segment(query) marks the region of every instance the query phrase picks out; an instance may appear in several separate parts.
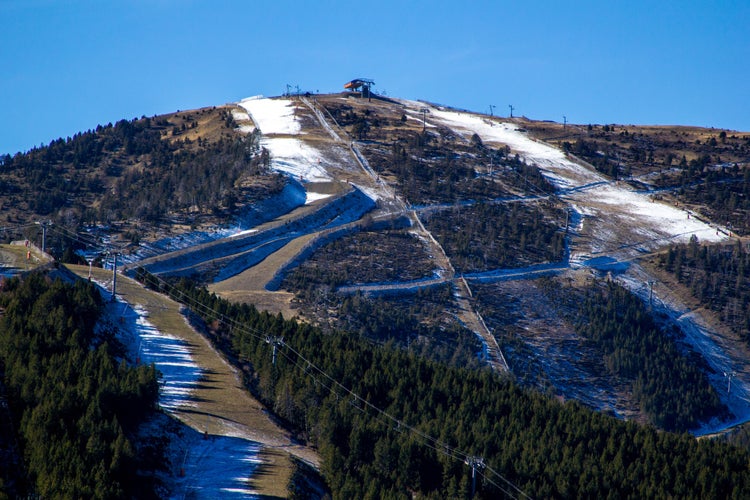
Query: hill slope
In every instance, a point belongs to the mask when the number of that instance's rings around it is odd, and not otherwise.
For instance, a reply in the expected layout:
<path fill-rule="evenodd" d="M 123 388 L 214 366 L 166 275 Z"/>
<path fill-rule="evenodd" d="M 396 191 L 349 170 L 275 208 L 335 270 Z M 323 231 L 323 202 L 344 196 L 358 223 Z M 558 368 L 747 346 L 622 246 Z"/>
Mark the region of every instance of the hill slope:
<path fill-rule="evenodd" d="M 59 254 L 83 221 L 97 222 L 103 241 L 129 240 L 139 245 L 123 251 L 128 273 L 142 267 L 163 278 L 191 277 L 234 302 L 260 304 L 266 309 L 300 317 L 330 333 L 349 330 L 372 342 L 391 345 L 445 364 L 478 368 L 485 365 L 528 386 L 625 418 L 703 434 L 750 418 L 747 332 L 703 309 L 656 267 L 668 245 L 744 245 L 744 193 L 748 186 L 747 133 L 680 128 L 557 125 L 521 119 L 505 120 L 420 102 L 392 99 L 359 99 L 346 94 L 245 100 L 225 107 L 122 123 L 2 161 L 11 202 L 30 190 L 22 173 L 51 173 L 54 208 L 27 205 L 28 209 L 55 216 L 52 234 Z M 637 348 L 646 331 L 665 350 Z M 611 336 L 600 337 L 584 327 L 596 319 Z M 29 214 L 11 212 L 7 221 L 24 220 Z"/>

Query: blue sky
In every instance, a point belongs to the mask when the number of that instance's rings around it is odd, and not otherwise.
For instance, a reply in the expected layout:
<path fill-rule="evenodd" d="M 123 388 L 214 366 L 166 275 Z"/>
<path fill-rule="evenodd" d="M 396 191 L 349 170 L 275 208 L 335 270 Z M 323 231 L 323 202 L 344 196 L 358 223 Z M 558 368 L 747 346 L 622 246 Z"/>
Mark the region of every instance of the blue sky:
<path fill-rule="evenodd" d="M 575 123 L 685 124 L 750 131 L 750 1 L 532 1 L 319 1 L 63 0 L 0 0 L 0 153 L 13 153 L 116 120 L 232 102 L 256 94 L 272 96 L 284 93 L 287 83 L 309 91 L 334 92 L 353 77 L 374 78 L 376 91 L 411 99 L 420 99 L 486 113 L 494 104 L 496 114 L 507 115 L 511 103 L 517 116 Z"/>

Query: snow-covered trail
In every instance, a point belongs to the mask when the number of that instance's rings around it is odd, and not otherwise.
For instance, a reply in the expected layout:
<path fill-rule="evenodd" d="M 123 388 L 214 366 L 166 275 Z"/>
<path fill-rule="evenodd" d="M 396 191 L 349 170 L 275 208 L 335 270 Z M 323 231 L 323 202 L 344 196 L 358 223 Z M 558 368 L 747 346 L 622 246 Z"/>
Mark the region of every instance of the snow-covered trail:
<path fill-rule="evenodd" d="M 626 243 L 631 240 L 657 241 L 660 246 L 665 238 L 685 242 L 694 234 L 702 241 L 721 241 L 726 237 L 718 229 L 692 217 L 682 210 L 667 204 L 654 201 L 645 193 L 635 191 L 626 185 L 611 181 L 597 172 L 569 159 L 563 152 L 558 149 L 529 137 L 514 124 L 495 121 L 473 114 L 450 111 L 432 107 L 430 118 L 468 138 L 476 132 L 484 143 L 499 146 L 508 146 L 528 163 L 537 165 L 545 177 L 556 186 L 562 199 L 577 207 L 583 218 L 584 229 L 589 224 L 594 226 L 590 232 L 593 239 L 602 231 L 615 232 L 612 236 L 605 235 L 599 245 L 609 249 L 614 241 Z M 424 103 L 403 102 L 408 106 L 424 106 Z M 598 253 L 597 244 L 592 244 L 591 253 Z"/>
<path fill-rule="evenodd" d="M 163 296 L 144 289 L 141 285 L 123 276 L 118 276 L 116 302 L 107 302 L 109 319 L 117 326 L 131 362 L 153 363 L 163 376 L 160 382 L 160 405 L 181 425 L 170 452 L 171 474 L 163 478 L 170 491 L 170 498 L 256 498 L 259 494 L 252 486 L 258 484 L 265 494 L 281 494 L 286 491 L 287 452 L 317 467 L 320 458 L 312 451 L 294 443 L 289 434 L 272 422 L 260 404 L 249 396 L 235 370 L 213 350 L 208 341 L 189 325 L 178 304 Z M 111 298 L 111 271 L 93 268 L 93 276 L 107 301 Z M 254 477 L 261 460 L 259 453 L 263 449 L 276 451 L 262 455 L 267 468 L 264 476 Z M 88 266 L 67 266 L 84 279 L 88 273 Z M 224 464 L 220 468 L 207 465 L 217 461 Z M 278 485 L 273 483 L 274 478 L 282 480 Z M 274 467 L 276 463 L 282 467 L 277 471 Z"/>
<path fill-rule="evenodd" d="M 618 277 L 618 281 L 646 302 L 650 301 L 655 310 L 667 316 L 679 326 L 685 336 L 686 342 L 703 357 L 713 371 L 706 374 L 722 401 L 729 409 L 733 416 L 730 420 L 709 422 L 692 433 L 699 436 L 715 433 L 741 423 L 750 421 L 750 354 L 745 346 L 736 339 L 728 338 L 713 332 L 700 315 L 690 309 L 664 285 L 652 280 L 652 276 L 636 265 L 631 267 L 628 273 Z M 651 287 L 648 282 L 653 283 L 653 294 Z"/>
<path fill-rule="evenodd" d="M 643 297 L 644 283 L 657 281 L 640 267 L 630 263 L 633 259 L 658 249 L 668 243 L 687 242 L 694 236 L 705 243 L 727 240 L 727 228 L 706 223 L 688 212 L 655 200 L 647 193 L 631 189 L 627 184 L 610 181 L 592 169 L 568 158 L 562 151 L 529 137 L 513 123 L 503 123 L 468 113 L 463 113 L 430 107 L 430 120 L 452 129 L 467 138 L 476 132 L 485 144 L 508 146 L 528 163 L 537 165 L 545 177 L 557 187 L 559 198 L 569 204 L 574 212 L 569 262 L 572 267 L 589 267 L 619 274 L 618 280 Z M 708 376 L 712 384 L 735 417 L 732 422 L 712 422 L 696 432 L 700 436 L 750 419 L 750 370 L 746 348 L 736 339 L 725 338 L 710 329 L 698 314 L 691 311 L 669 294 L 672 300 L 660 301 L 660 309 L 678 323 L 685 335 L 685 340 L 694 350 L 702 355 L 714 372 Z M 424 103 L 403 101 L 408 108 L 424 107 Z M 658 285 L 653 289 L 659 298 Z"/>
<path fill-rule="evenodd" d="M 170 478 L 170 498 L 184 498 L 188 495 L 197 499 L 230 498 L 259 498 L 249 485 L 253 473 L 261 462 L 259 455 L 261 444 L 239 437 L 215 435 L 195 437 L 200 433 L 186 426 L 182 431 L 182 446 L 171 459 L 179 464 L 179 474 Z M 205 372 L 193 359 L 190 345 L 184 340 L 161 332 L 148 321 L 149 311 L 142 305 L 132 306 L 120 299 L 107 305 L 109 316 L 119 318 L 120 339 L 127 346 L 131 358 L 142 364 L 153 364 L 161 375 L 160 382 L 159 405 L 170 414 L 188 409 L 193 409 L 197 406 L 193 395 Z M 103 281 L 99 285 L 105 295 L 111 295 Z"/>
<path fill-rule="evenodd" d="M 286 173 L 304 182 L 323 182 L 333 180 L 325 168 L 333 164 L 334 160 L 320 150 L 306 143 L 303 139 L 303 133 L 300 121 L 297 115 L 297 105 L 292 99 L 271 99 L 259 97 L 252 97 L 241 101 L 237 104 L 245 109 L 263 135 L 260 144 L 270 153 L 272 169 Z"/>
<path fill-rule="evenodd" d="M 176 479 L 171 497 L 175 499 L 190 498 L 214 499 L 218 498 L 237 499 L 258 499 L 263 497 L 251 487 L 251 476 L 247 476 L 249 470 L 255 472 L 262 461 L 258 457 L 261 447 L 258 443 L 237 437 L 212 435 L 208 437 L 190 428 L 183 434 L 180 445 L 185 454 L 175 456 L 181 461 L 179 475 Z"/>

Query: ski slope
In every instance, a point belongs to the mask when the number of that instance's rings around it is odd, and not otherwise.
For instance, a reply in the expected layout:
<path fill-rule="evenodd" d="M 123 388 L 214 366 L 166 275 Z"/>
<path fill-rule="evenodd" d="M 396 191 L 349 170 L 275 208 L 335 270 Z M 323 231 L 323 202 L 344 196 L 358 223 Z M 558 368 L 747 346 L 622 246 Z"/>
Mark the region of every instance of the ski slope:
<path fill-rule="evenodd" d="M 183 424 L 180 442 L 172 447 L 171 458 L 173 474 L 164 478 L 170 491 L 170 498 L 179 499 L 185 498 L 206 499 L 224 498 L 239 499 L 259 498 L 249 485 L 252 475 L 261 462 L 259 456 L 260 444 L 240 437 L 230 436 L 205 436 Z M 153 364 L 160 374 L 159 404 L 167 413 L 194 408 L 196 404 L 192 397 L 193 390 L 200 382 L 203 372 L 191 356 L 189 344 L 185 341 L 159 331 L 148 320 L 149 311 L 143 306 L 131 307 L 126 301 L 107 302 L 107 314 L 112 318 L 117 318 L 121 340 L 129 352 L 129 358 L 143 364 Z M 97 282 L 103 295 L 111 297 L 104 282 Z"/>
<path fill-rule="evenodd" d="M 486 145 L 507 146 L 527 163 L 537 165 L 547 179 L 558 189 L 559 197 L 573 208 L 572 226 L 576 234 L 569 258 L 571 268 L 587 267 L 600 272 L 611 271 L 619 282 L 648 301 L 647 283 L 657 281 L 639 266 L 630 265 L 630 260 L 668 244 L 685 243 L 694 237 L 703 242 L 720 242 L 728 239 L 729 232 L 723 227 L 710 224 L 679 208 L 653 200 L 647 193 L 632 189 L 627 184 L 609 180 L 592 169 L 571 160 L 560 150 L 531 138 L 513 123 L 502 123 L 477 115 L 431 107 L 429 119 L 462 135 L 468 140 L 476 132 Z M 731 418 L 707 423 L 693 432 L 697 435 L 704 435 L 750 420 L 750 382 L 744 374 L 747 363 L 744 351 L 735 341 L 713 333 L 700 316 L 692 312 L 667 290 L 662 290 L 658 284 L 654 288 L 654 297 L 659 303 L 659 310 L 680 326 L 686 343 L 704 358 L 713 371 L 708 376 L 717 393 L 733 414 Z M 403 102 L 409 107 L 425 107 L 423 103 Z M 729 372 L 735 377 L 730 385 L 727 379 Z"/>
<path fill-rule="evenodd" d="M 304 133 L 296 113 L 295 101 L 287 99 L 271 99 L 259 97 L 251 97 L 241 101 L 237 104 L 245 109 L 263 135 L 260 143 L 271 155 L 271 166 L 274 170 L 288 174 L 303 182 L 321 182 L 333 180 L 323 164 L 328 161 L 319 150 L 310 146 L 298 137 Z"/>
<path fill-rule="evenodd" d="M 537 165 L 550 182 L 560 190 L 562 197 L 580 208 L 585 218 L 596 219 L 599 224 L 608 221 L 633 236 L 635 241 L 642 240 L 647 247 L 650 240 L 661 246 L 666 241 L 687 242 L 693 234 L 702 241 L 714 242 L 724 240 L 726 236 L 721 229 L 689 216 L 687 212 L 670 205 L 653 201 L 646 193 L 638 192 L 622 184 L 609 180 L 600 174 L 572 161 L 560 150 L 531 138 L 512 123 L 496 122 L 474 114 L 445 110 L 433 107 L 429 117 L 468 138 L 475 133 L 487 144 L 508 146 L 528 163 Z M 410 105 L 415 105 L 410 101 L 403 101 Z"/>

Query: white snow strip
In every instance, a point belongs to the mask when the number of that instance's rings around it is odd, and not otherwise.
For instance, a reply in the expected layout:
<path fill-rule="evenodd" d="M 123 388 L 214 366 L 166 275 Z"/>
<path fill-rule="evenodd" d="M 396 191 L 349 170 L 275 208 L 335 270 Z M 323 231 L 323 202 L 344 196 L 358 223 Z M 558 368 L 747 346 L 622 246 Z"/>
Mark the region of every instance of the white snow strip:
<path fill-rule="evenodd" d="M 570 190 L 567 195 L 580 208 L 582 213 L 601 212 L 602 217 L 617 218 L 619 223 L 638 229 L 640 233 L 652 238 L 665 238 L 675 241 L 687 241 L 694 234 L 702 241 L 722 241 L 727 236 L 715 228 L 692 217 L 682 210 L 662 203 L 652 202 L 648 195 L 631 190 L 625 185 L 618 185 L 598 173 L 568 159 L 562 151 L 547 144 L 531 139 L 514 124 L 496 122 L 476 114 L 442 110 L 431 107 L 431 116 L 468 138 L 476 132 L 484 143 L 506 144 L 528 163 L 536 164 L 550 181 L 562 190 Z M 413 107 L 412 102 L 404 101 Z"/>
<path fill-rule="evenodd" d="M 238 126 L 235 130 L 243 134 L 250 134 L 255 131 L 255 125 L 247 112 L 243 112 L 236 110 L 232 110 L 232 116 L 234 120 Z"/>
<path fill-rule="evenodd" d="M 261 141 L 261 145 L 267 149 L 271 156 L 271 166 L 275 170 L 287 173 L 303 181 L 312 182 L 322 182 L 332 180 L 325 168 L 326 161 L 320 151 L 295 138 L 268 138 L 264 137 Z"/>
<path fill-rule="evenodd" d="M 237 122 L 244 122 L 251 121 L 251 119 L 248 113 L 235 110 L 232 110 L 232 115 L 233 119 Z"/>
<path fill-rule="evenodd" d="M 145 319 L 146 311 L 140 306 L 136 306 L 134 310 L 138 316 L 135 322 L 135 332 L 138 337 L 138 356 L 143 364 L 154 364 L 156 368 L 162 375 L 160 382 L 160 395 L 159 402 L 162 407 L 168 410 L 174 410 L 190 406 L 196 406 L 190 400 L 189 396 L 200 378 L 202 371 L 194 361 L 190 353 L 188 345 L 185 341 L 172 336 L 161 333 Z"/>
<path fill-rule="evenodd" d="M 498 123 L 474 114 L 434 109 L 430 113 L 450 127 L 468 137 L 475 133 L 479 135 L 484 143 L 499 143 L 509 146 L 513 152 L 517 153 L 529 162 L 535 164 L 544 170 L 551 170 L 551 174 L 557 178 L 557 184 L 562 188 L 576 187 L 595 182 L 607 181 L 604 177 L 586 169 L 568 159 L 562 151 L 546 144 L 535 141 L 519 130 L 515 124 L 509 123 Z"/>
<path fill-rule="evenodd" d="M 632 225 L 640 226 L 657 234 L 665 235 L 677 241 L 688 241 L 693 234 L 698 237 L 700 241 L 721 241 L 726 237 L 723 233 L 683 211 L 673 206 L 658 202 L 653 202 L 645 195 L 610 184 L 591 189 L 573 196 L 579 198 L 584 198 L 590 204 L 610 205 L 609 209 L 604 210 L 604 214 L 621 213 L 620 217 L 626 222 L 629 217 Z"/>
<path fill-rule="evenodd" d="M 295 115 L 295 102 L 285 99 L 271 99 L 254 97 L 241 100 L 238 104 L 246 110 L 254 122 L 264 135 L 277 134 L 283 134 L 296 135 L 300 133 L 300 124 Z"/>
<path fill-rule="evenodd" d="M 233 437 L 211 435 L 206 438 L 190 433 L 184 444 L 185 448 L 176 450 L 176 458 L 182 465 L 184 475 L 178 479 L 172 489 L 170 498 L 177 499 L 187 498 L 206 499 L 226 498 L 231 499 L 257 498 L 258 492 L 252 489 L 250 483 L 251 477 L 261 462 L 258 457 L 260 450 L 260 444 L 244 439 Z"/>
<path fill-rule="evenodd" d="M 257 229 L 248 229 L 246 230 L 242 230 L 235 233 L 230 234 L 228 237 L 230 238 L 234 238 L 243 236 L 254 233 L 258 231 Z"/>
<path fill-rule="evenodd" d="M 376 202 L 381 199 L 388 197 L 384 195 L 381 189 L 363 185 L 357 184 L 351 184 L 356 187 L 371 199 Z"/>
<path fill-rule="evenodd" d="M 169 499 L 193 498 L 200 499 L 231 498 L 244 499 L 257 497 L 258 492 L 250 488 L 250 479 L 261 462 L 259 455 L 261 444 L 243 438 L 231 436 L 206 436 L 186 426 L 170 447 L 170 455 L 173 463 L 178 464 L 183 474 L 166 476 L 165 481 L 170 491 Z M 197 406 L 189 399 L 203 372 L 192 358 L 188 343 L 183 340 L 159 331 L 145 319 L 149 313 L 144 307 L 137 305 L 132 307 L 125 303 L 119 301 L 108 304 L 111 317 L 120 319 L 120 339 L 137 361 L 143 364 L 153 364 L 162 375 L 160 382 L 159 404 L 169 412 L 182 408 Z M 106 290 L 105 283 L 96 282 L 99 286 Z"/>
<path fill-rule="evenodd" d="M 316 193 L 316 192 L 307 191 L 306 193 L 306 197 L 305 204 L 308 205 L 318 200 L 324 199 L 328 198 L 332 196 L 331 194 Z"/>

